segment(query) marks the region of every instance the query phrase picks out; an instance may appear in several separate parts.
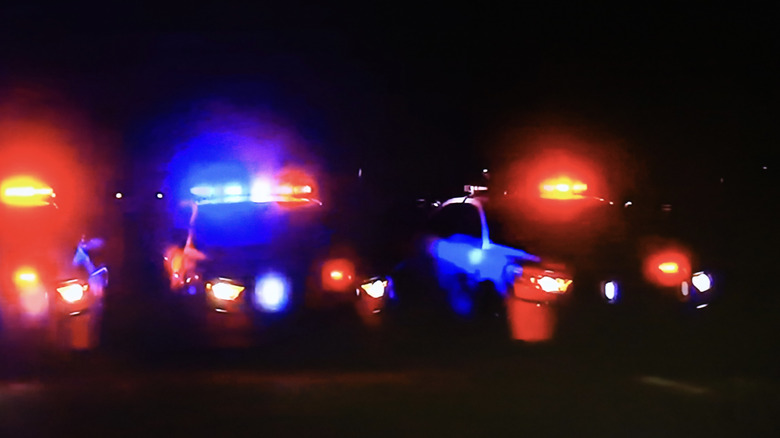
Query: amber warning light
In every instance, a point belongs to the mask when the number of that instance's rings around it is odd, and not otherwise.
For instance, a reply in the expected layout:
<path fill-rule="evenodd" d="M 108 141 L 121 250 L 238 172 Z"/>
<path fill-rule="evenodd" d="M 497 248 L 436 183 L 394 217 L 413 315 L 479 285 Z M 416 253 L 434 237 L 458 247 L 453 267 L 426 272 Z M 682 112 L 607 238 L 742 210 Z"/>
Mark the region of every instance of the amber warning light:
<path fill-rule="evenodd" d="M 0 197 L 5 204 L 15 206 L 39 206 L 49 204 L 50 200 L 55 194 L 52 188 L 40 181 L 32 177 L 24 176 L 18 176 L 4 180 L 0 186 Z"/>
<path fill-rule="evenodd" d="M 540 197 L 544 199 L 557 199 L 561 200 L 578 199 L 584 198 L 584 193 L 588 188 L 587 184 L 569 177 L 561 176 L 562 177 L 549 178 L 542 181 L 539 186 Z"/>

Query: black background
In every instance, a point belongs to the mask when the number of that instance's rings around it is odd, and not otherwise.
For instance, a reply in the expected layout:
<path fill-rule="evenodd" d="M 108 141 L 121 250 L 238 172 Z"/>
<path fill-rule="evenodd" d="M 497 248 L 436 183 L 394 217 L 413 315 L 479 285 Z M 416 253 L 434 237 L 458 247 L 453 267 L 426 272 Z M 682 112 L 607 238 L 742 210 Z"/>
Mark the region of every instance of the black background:
<path fill-rule="evenodd" d="M 218 96 L 271 110 L 294 125 L 333 169 L 377 175 L 379 185 L 423 191 L 459 185 L 466 175 L 528 146 L 507 141 L 507 131 L 553 126 L 564 131 L 587 131 L 634 158 L 640 168 L 675 188 L 681 173 L 715 181 L 724 176 L 752 174 L 773 163 L 777 134 L 772 122 L 777 118 L 776 55 L 779 42 L 772 11 L 753 4 L 571 4 L 556 2 L 520 3 L 504 7 L 486 4 L 326 4 L 294 1 L 240 4 L 226 2 L 140 5 L 19 3 L 4 6 L 0 15 L 0 82 L 5 87 L 26 86 L 43 87 L 63 94 L 75 107 L 87 112 L 96 125 L 117 135 L 106 146 L 115 162 L 131 159 L 156 169 L 168 154 L 148 140 L 156 125 L 186 110 L 194 99 Z"/>

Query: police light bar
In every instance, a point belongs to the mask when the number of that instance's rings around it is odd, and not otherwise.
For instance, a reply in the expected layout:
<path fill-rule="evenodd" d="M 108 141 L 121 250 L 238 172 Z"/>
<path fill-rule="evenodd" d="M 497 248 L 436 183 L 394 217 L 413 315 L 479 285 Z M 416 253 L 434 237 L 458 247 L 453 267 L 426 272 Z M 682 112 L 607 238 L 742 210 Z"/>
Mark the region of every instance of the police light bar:
<path fill-rule="evenodd" d="M 35 178 L 27 176 L 17 176 L 4 180 L 0 186 L 0 197 L 5 204 L 15 206 L 39 206 L 50 204 L 50 199 L 56 196 L 52 188 Z"/>
<path fill-rule="evenodd" d="M 480 192 L 484 192 L 488 190 L 488 187 L 484 186 L 470 185 L 465 185 L 464 188 L 464 192 L 474 195 L 473 194 Z"/>
<path fill-rule="evenodd" d="M 298 184 L 280 183 L 264 178 L 259 178 L 249 187 L 236 183 L 230 183 L 222 185 L 201 185 L 190 188 L 190 193 L 198 198 L 197 202 L 201 204 L 212 204 L 246 202 L 262 203 L 275 202 L 305 202 L 314 201 L 311 197 L 314 193 L 314 188 L 312 184 Z"/>
<path fill-rule="evenodd" d="M 562 175 L 561 177 L 551 178 L 546 179 L 540 183 L 539 187 L 540 197 L 546 199 L 556 199 L 561 200 L 580 199 L 585 198 L 583 194 L 588 188 L 587 184 Z"/>

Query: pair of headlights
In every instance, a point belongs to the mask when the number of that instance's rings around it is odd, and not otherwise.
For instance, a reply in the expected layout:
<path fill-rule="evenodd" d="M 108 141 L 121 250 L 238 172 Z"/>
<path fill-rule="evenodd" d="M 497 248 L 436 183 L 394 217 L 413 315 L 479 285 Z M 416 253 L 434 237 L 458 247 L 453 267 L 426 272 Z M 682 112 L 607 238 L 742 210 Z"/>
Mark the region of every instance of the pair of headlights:
<path fill-rule="evenodd" d="M 276 274 L 267 274 L 256 278 L 254 290 L 251 296 L 252 303 L 262 310 L 270 312 L 278 312 L 284 310 L 289 303 L 292 290 L 290 282 L 283 276 Z M 246 290 L 245 286 L 226 278 L 219 278 L 213 281 L 207 282 L 205 286 L 207 293 L 216 300 L 229 302 L 236 301 L 242 293 Z M 372 298 L 378 299 L 384 296 L 388 288 L 388 279 L 373 278 L 360 284 L 356 290 L 356 294 L 364 293 Z"/>
<path fill-rule="evenodd" d="M 710 291 L 713 285 L 713 280 L 711 275 L 703 271 L 692 274 L 690 282 L 697 292 L 704 293 Z M 620 299 L 620 287 L 618 282 L 614 280 L 612 280 L 601 283 L 601 293 L 605 300 L 610 303 L 617 303 Z M 680 282 L 680 293 L 686 298 L 690 293 L 690 287 L 687 281 Z"/>

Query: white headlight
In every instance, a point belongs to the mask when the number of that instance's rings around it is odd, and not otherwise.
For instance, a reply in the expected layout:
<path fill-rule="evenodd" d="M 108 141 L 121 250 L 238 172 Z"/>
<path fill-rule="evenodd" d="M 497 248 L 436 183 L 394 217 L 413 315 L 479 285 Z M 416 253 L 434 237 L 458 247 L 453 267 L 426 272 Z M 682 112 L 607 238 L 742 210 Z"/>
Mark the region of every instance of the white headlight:
<path fill-rule="evenodd" d="M 703 272 L 696 272 L 692 278 L 692 282 L 695 287 L 698 291 L 703 292 L 708 291 L 712 286 L 712 281 L 711 277 L 707 274 Z"/>
<path fill-rule="evenodd" d="M 617 301 L 619 296 L 619 290 L 617 282 L 613 281 L 608 281 L 602 284 L 602 292 L 604 296 L 609 303 L 613 303 Z"/>
<path fill-rule="evenodd" d="M 71 283 L 57 288 L 57 291 L 64 300 L 70 303 L 73 303 L 82 299 L 84 295 L 84 292 L 88 287 L 79 283 Z"/>
<path fill-rule="evenodd" d="M 558 284 L 556 280 L 548 276 L 544 276 L 537 281 L 542 290 L 546 292 L 558 292 Z"/>
<path fill-rule="evenodd" d="M 360 285 L 361 289 L 365 291 L 366 294 L 373 298 L 380 298 L 384 296 L 386 288 L 388 283 L 387 280 L 377 280 Z"/>
<path fill-rule="evenodd" d="M 225 282 L 217 282 L 210 287 L 212 293 L 215 298 L 222 300 L 231 301 L 235 300 L 244 289 L 245 287 Z"/>

